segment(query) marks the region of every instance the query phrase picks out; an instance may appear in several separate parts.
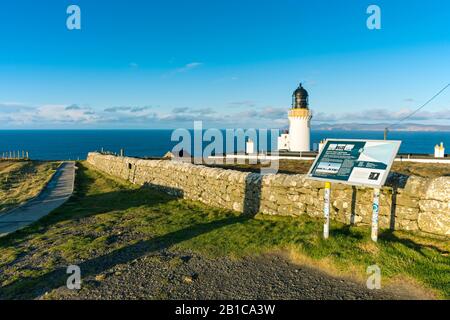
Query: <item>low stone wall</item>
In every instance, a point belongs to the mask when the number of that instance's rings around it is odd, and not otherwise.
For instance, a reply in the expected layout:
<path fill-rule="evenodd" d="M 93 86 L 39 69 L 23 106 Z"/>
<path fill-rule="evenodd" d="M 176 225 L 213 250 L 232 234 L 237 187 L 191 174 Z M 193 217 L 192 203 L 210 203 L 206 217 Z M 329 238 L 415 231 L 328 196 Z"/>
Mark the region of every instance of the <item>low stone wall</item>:
<path fill-rule="evenodd" d="M 315 217 L 323 217 L 323 203 L 324 183 L 306 179 L 304 175 L 273 174 L 265 175 L 202 166 L 167 160 L 147 160 L 90 153 L 87 160 L 91 165 L 108 174 L 127 180 L 135 184 L 152 186 L 183 198 L 200 201 L 211 206 L 230 209 L 248 214 L 262 213 L 272 215 L 298 216 L 304 214 Z M 450 177 L 443 177 L 428 179 L 415 176 L 406 176 L 391 174 L 385 187 L 381 189 L 379 228 L 419 231 L 440 235 L 450 236 Z M 342 184 L 332 184 L 331 219 L 350 224 L 370 224 L 372 212 L 372 200 L 373 190 L 369 188 L 347 186 Z"/>

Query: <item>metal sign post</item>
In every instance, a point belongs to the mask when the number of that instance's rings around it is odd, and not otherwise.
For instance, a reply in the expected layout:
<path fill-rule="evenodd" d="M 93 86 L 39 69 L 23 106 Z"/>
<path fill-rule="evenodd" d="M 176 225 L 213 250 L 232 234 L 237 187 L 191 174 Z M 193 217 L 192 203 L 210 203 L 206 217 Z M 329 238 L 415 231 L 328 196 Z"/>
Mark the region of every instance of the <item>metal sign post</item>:
<path fill-rule="evenodd" d="M 377 242 L 379 205 L 380 189 L 385 183 L 394 160 L 402 141 L 386 140 L 339 139 L 327 139 L 309 171 L 307 175 L 309 179 L 325 182 L 324 207 L 324 216 L 325 220 L 323 233 L 326 240 L 329 236 L 330 202 L 330 182 L 346 184 L 354 186 L 361 186 L 375 188 L 373 203 L 372 228 L 371 237 L 373 241 Z"/>
<path fill-rule="evenodd" d="M 324 194 L 324 218 L 325 218 L 323 231 L 323 235 L 325 239 L 328 239 L 329 235 L 329 231 L 330 213 L 330 201 L 331 187 L 331 183 L 326 181 L 325 185 Z"/>
<path fill-rule="evenodd" d="M 371 239 L 375 242 L 377 242 L 378 234 L 378 226 L 379 210 L 379 206 L 380 190 L 381 189 L 378 188 L 374 189 L 373 205 L 372 222 L 371 235 Z"/>

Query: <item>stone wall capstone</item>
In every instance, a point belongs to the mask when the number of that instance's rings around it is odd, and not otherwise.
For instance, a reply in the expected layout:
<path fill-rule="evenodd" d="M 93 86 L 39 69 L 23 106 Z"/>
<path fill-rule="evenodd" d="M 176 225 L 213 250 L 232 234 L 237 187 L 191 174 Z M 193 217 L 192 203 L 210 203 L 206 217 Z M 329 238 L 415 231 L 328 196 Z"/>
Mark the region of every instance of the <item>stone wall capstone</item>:
<path fill-rule="evenodd" d="M 271 174 L 264 175 L 225 169 L 207 167 L 184 162 L 164 160 L 147 160 L 94 153 L 89 153 L 87 162 L 102 172 L 127 180 L 134 184 L 150 186 L 180 197 L 197 201 L 216 207 L 224 208 L 248 214 L 261 213 L 271 215 L 296 216 L 306 214 L 313 217 L 323 217 L 323 205 L 324 183 L 307 179 L 304 175 Z M 381 189 L 379 223 L 381 228 L 398 230 L 421 231 L 438 235 L 450 236 L 450 177 L 443 177 L 428 179 L 415 176 L 409 177 L 391 173 L 386 186 Z M 373 192 L 372 188 L 356 187 L 333 183 L 332 188 L 330 218 L 348 224 L 370 224 L 372 212 L 372 198 Z"/>

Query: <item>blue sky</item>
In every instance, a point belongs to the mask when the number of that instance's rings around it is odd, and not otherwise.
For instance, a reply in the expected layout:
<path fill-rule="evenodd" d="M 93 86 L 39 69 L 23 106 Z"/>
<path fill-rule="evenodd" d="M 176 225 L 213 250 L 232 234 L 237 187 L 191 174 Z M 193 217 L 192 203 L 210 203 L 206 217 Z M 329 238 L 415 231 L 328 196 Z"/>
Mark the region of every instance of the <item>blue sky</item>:
<path fill-rule="evenodd" d="M 286 125 L 292 92 L 301 80 L 310 93 L 310 106 L 313 110 L 315 123 L 325 122 L 336 123 L 348 122 L 369 123 L 395 121 L 426 101 L 450 81 L 450 2 L 446 0 L 410 1 L 349 0 L 344 1 L 258 0 L 192 0 L 188 1 L 90 0 L 14 0 L 0 3 L 0 129 L 29 128 L 165 128 L 192 127 L 193 120 L 204 120 L 204 127 L 281 127 Z M 450 89 L 412 119 L 416 123 L 450 124 Z M 66 27 L 66 8 L 74 3 L 81 8 L 82 29 L 69 31 Z M 367 8 L 371 3 L 381 7 L 382 30 L 369 30 L 366 26 Z"/>

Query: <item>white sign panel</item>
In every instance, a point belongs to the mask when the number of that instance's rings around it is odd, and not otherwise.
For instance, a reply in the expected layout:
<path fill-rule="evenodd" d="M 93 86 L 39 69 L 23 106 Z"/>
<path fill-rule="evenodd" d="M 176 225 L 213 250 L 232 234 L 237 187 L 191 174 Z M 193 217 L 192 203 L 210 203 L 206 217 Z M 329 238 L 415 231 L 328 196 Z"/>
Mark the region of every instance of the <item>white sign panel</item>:
<path fill-rule="evenodd" d="M 384 140 L 328 139 L 315 161 L 308 174 L 309 179 L 343 183 L 347 184 L 373 187 L 378 188 L 384 185 L 393 162 L 401 145 L 401 141 Z"/>

